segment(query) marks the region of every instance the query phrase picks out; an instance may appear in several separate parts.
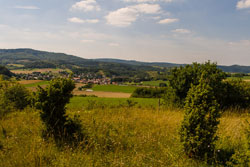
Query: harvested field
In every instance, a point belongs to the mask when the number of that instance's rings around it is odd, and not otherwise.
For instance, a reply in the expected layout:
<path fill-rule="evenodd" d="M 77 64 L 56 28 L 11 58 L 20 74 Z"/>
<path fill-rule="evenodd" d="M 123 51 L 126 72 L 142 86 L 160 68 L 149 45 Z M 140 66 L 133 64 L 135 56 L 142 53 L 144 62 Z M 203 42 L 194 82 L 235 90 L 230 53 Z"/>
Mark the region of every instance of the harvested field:
<path fill-rule="evenodd" d="M 76 90 L 72 93 L 75 95 L 94 95 L 100 97 L 115 98 L 129 98 L 131 95 L 131 93 L 126 93 L 114 92 L 110 92 L 96 91 L 90 92 L 84 91 L 80 91 Z"/>

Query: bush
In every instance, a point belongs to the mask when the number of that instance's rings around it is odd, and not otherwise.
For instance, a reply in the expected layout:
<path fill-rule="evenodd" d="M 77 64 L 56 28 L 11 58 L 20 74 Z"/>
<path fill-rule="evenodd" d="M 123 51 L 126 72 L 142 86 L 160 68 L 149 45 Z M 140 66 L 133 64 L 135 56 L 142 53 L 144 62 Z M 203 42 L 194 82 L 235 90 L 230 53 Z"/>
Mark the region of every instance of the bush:
<path fill-rule="evenodd" d="M 7 113 L 8 112 L 15 110 L 21 110 L 28 106 L 30 103 L 31 99 L 30 92 L 22 85 L 14 81 L 7 81 L 0 78 L 0 115 L 3 115 Z"/>
<path fill-rule="evenodd" d="M 214 95 L 213 90 L 210 85 L 206 81 L 206 80 L 202 78 L 197 86 L 193 85 L 189 91 L 185 103 L 185 114 L 184 119 L 181 126 L 180 135 L 180 139 L 184 146 L 185 153 L 190 157 L 196 158 L 200 160 L 205 160 L 210 163 L 214 155 L 215 144 L 214 144 L 217 139 L 216 132 L 218 128 L 219 121 L 218 118 L 220 117 L 219 106 L 216 100 Z"/>
<path fill-rule="evenodd" d="M 166 91 L 166 88 L 138 88 L 132 93 L 131 97 L 138 98 L 161 98 L 165 95 Z"/>
<path fill-rule="evenodd" d="M 38 90 L 36 94 L 36 107 L 41 110 L 40 116 L 46 127 L 45 133 L 47 136 L 45 137 L 54 137 L 55 141 L 59 144 L 66 142 L 70 144 L 74 143 L 83 139 L 82 128 L 79 120 L 76 115 L 73 120 L 66 115 L 66 104 L 69 103 L 70 99 L 73 95 L 72 96 L 72 92 L 75 87 L 74 82 L 70 79 L 57 78 L 51 81 L 49 85 L 44 89 L 38 86 Z"/>
<path fill-rule="evenodd" d="M 210 63 L 209 61 L 202 64 L 194 63 L 191 65 L 187 65 L 183 67 L 175 68 L 171 69 L 171 73 L 169 76 L 169 84 L 176 96 L 179 101 L 178 103 L 182 106 L 184 106 L 185 100 L 186 97 L 188 92 L 191 87 L 191 85 L 198 85 L 202 75 L 204 79 L 208 81 L 210 85 L 214 92 L 214 96 L 215 96 L 219 104 L 220 104 L 220 100 L 224 95 L 222 91 L 221 90 L 223 87 L 223 80 L 225 79 L 226 75 L 222 70 L 218 69 L 216 64 L 214 63 Z"/>
<path fill-rule="evenodd" d="M 250 87 L 249 83 L 246 82 L 241 80 L 242 79 L 238 79 L 236 80 L 232 80 L 224 82 L 224 89 L 222 89 L 224 95 L 222 99 L 221 98 L 221 103 L 222 107 L 226 108 L 231 107 L 245 108 L 249 107 L 250 103 Z"/>

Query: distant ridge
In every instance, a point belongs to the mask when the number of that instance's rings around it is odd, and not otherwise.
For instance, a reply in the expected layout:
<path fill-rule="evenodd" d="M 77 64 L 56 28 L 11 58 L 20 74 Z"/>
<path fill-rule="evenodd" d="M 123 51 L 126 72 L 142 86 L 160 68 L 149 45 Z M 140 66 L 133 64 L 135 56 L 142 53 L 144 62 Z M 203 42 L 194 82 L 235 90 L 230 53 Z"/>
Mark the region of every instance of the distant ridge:
<path fill-rule="evenodd" d="M 114 68 L 115 71 L 118 68 L 125 68 L 129 67 L 132 70 L 144 70 L 142 69 L 151 70 L 155 70 L 162 67 L 166 68 L 177 67 L 185 64 L 181 64 L 158 62 L 144 62 L 132 60 L 112 59 L 107 58 L 103 59 L 87 59 L 75 56 L 62 53 L 58 53 L 42 51 L 25 48 L 20 49 L 0 49 L 0 65 L 15 64 L 21 64 L 27 67 L 39 65 L 43 68 L 50 67 L 52 68 L 57 67 L 74 68 L 72 67 L 81 67 L 85 68 L 86 67 L 94 69 L 95 68 L 101 69 L 104 68 Z M 219 68 L 226 72 L 237 73 L 250 73 L 250 66 L 244 66 L 238 65 L 226 66 L 218 65 L 218 69 Z"/>

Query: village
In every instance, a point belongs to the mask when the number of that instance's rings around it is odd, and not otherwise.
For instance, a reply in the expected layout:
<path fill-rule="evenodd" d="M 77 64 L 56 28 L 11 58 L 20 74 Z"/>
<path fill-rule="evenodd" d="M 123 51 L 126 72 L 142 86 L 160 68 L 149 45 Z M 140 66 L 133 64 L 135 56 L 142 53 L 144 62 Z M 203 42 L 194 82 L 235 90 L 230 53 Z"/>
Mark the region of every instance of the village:
<path fill-rule="evenodd" d="M 102 76 L 90 73 L 86 73 L 88 74 L 82 74 L 76 75 L 78 74 L 73 74 L 72 79 L 77 83 L 87 84 L 89 83 L 93 84 L 106 85 L 112 84 L 116 85 L 118 83 L 116 82 L 111 82 L 113 81 L 109 78 L 105 76 Z M 58 73 L 54 73 L 50 71 L 45 73 L 40 72 L 24 73 L 16 74 L 16 76 L 18 79 L 27 80 L 44 80 L 49 81 L 55 78 L 60 77 L 68 77 L 71 75 L 66 71 L 62 71 Z"/>

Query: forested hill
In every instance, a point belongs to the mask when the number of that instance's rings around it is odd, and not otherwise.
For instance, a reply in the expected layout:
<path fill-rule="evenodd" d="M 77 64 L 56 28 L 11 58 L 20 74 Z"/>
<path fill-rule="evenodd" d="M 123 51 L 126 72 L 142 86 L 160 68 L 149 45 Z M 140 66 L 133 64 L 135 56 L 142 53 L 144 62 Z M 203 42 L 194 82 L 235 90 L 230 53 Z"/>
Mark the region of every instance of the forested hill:
<path fill-rule="evenodd" d="M 122 73 L 132 72 L 131 75 L 140 71 L 162 71 L 162 67 L 164 68 L 177 67 L 184 64 L 179 64 L 159 62 L 143 62 L 131 60 L 111 59 L 86 59 L 79 57 L 62 53 L 57 53 L 41 51 L 30 49 L 0 49 L 0 65 L 8 65 L 15 64 L 22 65 L 22 68 L 67 68 L 72 69 L 76 68 L 84 70 L 88 70 L 92 71 L 93 70 L 97 71 L 99 70 L 103 70 L 112 74 L 121 72 Z M 217 66 L 226 72 L 250 73 L 250 66 L 231 65 L 233 66 Z"/>

